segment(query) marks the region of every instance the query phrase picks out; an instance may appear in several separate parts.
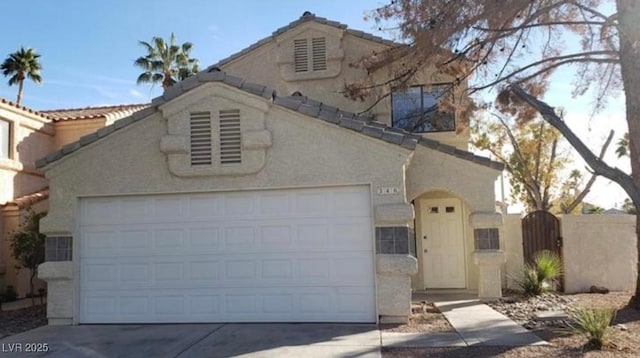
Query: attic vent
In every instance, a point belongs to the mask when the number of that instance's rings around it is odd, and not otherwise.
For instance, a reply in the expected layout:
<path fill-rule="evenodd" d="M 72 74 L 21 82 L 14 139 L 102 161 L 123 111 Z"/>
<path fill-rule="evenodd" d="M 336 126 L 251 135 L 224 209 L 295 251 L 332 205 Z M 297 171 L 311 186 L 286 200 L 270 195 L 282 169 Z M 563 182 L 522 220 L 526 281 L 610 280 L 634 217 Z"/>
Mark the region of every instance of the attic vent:
<path fill-rule="evenodd" d="M 312 38 L 312 53 L 313 71 L 327 70 L 326 51 L 326 40 L 323 36 L 318 38 Z"/>
<path fill-rule="evenodd" d="M 220 119 L 219 134 L 220 156 L 220 164 L 228 164 L 241 163 L 241 138 L 240 115 L 240 111 L 236 109 L 234 110 L 221 110 L 219 114 Z"/>
<path fill-rule="evenodd" d="M 308 65 L 308 50 L 307 39 L 295 39 L 294 42 L 294 60 L 295 72 L 305 72 L 309 70 Z"/>
<path fill-rule="evenodd" d="M 212 165 L 212 148 L 211 119 L 210 112 L 196 112 L 190 114 L 190 134 L 191 164 L 192 166 L 205 165 Z"/>

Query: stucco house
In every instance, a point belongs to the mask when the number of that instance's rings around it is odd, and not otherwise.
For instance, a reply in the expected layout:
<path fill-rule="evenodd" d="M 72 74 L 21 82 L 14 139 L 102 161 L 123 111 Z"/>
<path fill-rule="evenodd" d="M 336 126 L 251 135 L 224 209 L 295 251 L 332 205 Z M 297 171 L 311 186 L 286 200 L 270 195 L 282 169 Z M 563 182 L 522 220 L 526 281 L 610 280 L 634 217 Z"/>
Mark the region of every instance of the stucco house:
<path fill-rule="evenodd" d="M 49 324 L 199 322 L 394 322 L 406 320 L 410 307 L 411 290 L 450 288 L 477 290 L 482 297 L 500 296 L 500 266 L 505 260 L 500 248 L 501 215 L 495 212 L 494 183 L 503 166 L 467 151 L 468 132 L 456 132 L 454 113 L 445 120 L 444 131 L 434 132 L 428 124 L 411 134 L 403 129 L 409 112 L 423 110 L 437 99 L 438 85 L 452 79 L 439 78 L 435 83 L 428 68 L 418 77 L 426 82 L 398 91 L 376 105 L 374 97 L 352 102 L 339 92 L 344 83 L 364 75 L 366 70 L 349 65 L 355 60 L 398 45 L 306 12 L 302 17 L 242 51 L 169 88 L 148 107 L 65 146 L 36 162 L 50 182 L 49 215 L 40 223 L 50 246 L 66 248 L 39 267 L 40 277 L 49 283 L 48 312 Z M 372 107 L 365 115 L 354 114 Z"/>
<path fill-rule="evenodd" d="M 8 237 L 10 233 L 18 228 L 27 207 L 39 212 L 47 210 L 49 192 L 48 182 L 43 173 L 35 167 L 35 161 L 79 138 L 147 106 L 148 105 L 126 105 L 84 108 L 80 109 L 64 109 L 53 111 L 36 111 L 4 99 L 0 97 L 0 289 L 10 285 L 14 287 L 19 297 L 23 297 L 29 290 L 29 275 L 27 270 L 16 270 L 16 264 L 11 254 Z M 36 289 L 43 286 L 44 282 L 36 280 Z"/>

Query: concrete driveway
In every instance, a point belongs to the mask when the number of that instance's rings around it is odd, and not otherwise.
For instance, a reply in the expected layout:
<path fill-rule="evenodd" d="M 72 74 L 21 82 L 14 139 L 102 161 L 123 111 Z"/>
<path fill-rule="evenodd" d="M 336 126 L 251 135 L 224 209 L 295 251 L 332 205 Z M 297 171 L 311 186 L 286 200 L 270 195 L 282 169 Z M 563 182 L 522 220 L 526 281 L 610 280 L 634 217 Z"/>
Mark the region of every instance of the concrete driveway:
<path fill-rule="evenodd" d="M 177 325 L 115 325 L 45 326 L 0 340 L 0 355 L 17 353 L 11 356 L 45 357 L 252 357 L 380 357 L 380 333 L 375 325 L 357 324 L 179 324 Z M 34 353 L 26 352 L 27 348 L 38 348 L 37 343 L 47 343 L 49 352 Z"/>

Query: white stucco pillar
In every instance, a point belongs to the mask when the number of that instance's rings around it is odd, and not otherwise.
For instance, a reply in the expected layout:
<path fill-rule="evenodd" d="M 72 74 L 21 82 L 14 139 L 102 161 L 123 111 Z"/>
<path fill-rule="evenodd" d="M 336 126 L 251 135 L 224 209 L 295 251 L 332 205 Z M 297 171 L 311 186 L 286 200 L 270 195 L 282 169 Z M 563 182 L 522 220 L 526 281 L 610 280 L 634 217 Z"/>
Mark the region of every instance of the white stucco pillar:
<path fill-rule="evenodd" d="M 409 255 L 388 255 L 378 254 L 376 264 L 377 272 L 377 292 L 378 312 L 380 319 L 380 323 L 406 323 L 411 310 L 411 276 L 417 272 L 417 260 L 413 257 Z"/>
<path fill-rule="evenodd" d="M 49 325 L 73 325 L 73 274 L 71 261 L 61 261 L 59 262 L 46 262 L 38 266 L 38 277 L 47 282 L 48 286 L 47 299 L 47 316 Z"/>
<path fill-rule="evenodd" d="M 506 257 L 503 251 L 498 250 L 494 251 L 475 251 L 473 254 L 473 261 L 478 267 L 479 276 L 478 279 L 478 297 L 482 299 L 494 298 L 498 298 L 502 296 L 501 266 L 506 262 Z"/>

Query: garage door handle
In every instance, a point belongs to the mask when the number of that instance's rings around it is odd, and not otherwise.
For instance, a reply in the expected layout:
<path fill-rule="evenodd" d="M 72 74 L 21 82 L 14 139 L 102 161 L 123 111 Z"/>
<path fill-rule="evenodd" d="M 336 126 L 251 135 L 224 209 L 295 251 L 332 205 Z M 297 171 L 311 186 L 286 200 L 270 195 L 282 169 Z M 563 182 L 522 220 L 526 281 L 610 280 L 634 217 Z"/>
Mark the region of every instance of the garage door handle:
<path fill-rule="evenodd" d="M 424 235 L 423 238 L 425 241 L 427 239 L 427 235 Z"/>

